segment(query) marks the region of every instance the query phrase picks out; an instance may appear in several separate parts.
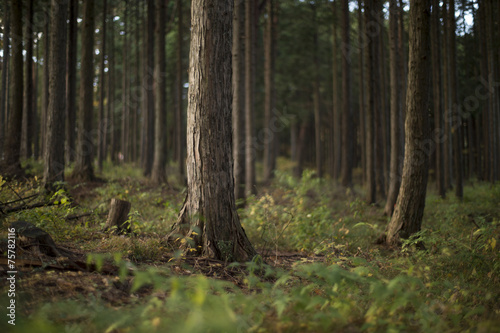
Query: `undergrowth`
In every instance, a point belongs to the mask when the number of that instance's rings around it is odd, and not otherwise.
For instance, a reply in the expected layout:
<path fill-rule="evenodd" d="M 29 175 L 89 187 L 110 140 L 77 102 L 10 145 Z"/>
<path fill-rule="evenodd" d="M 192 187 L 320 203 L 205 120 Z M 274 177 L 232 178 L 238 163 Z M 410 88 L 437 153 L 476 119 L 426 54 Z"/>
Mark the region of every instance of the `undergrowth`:
<path fill-rule="evenodd" d="M 3 231 L 9 222 L 20 219 L 33 223 L 49 232 L 57 243 L 68 244 L 83 251 L 96 253 L 88 260 L 108 260 L 121 267 L 119 276 L 106 279 L 106 284 L 130 284 L 127 303 L 113 304 L 105 301 L 104 291 L 97 289 L 68 299 L 60 297 L 53 302 L 40 298 L 33 309 L 19 315 L 15 329 L 19 332 L 349 332 L 493 332 L 500 327 L 500 256 L 497 245 L 500 235 L 500 186 L 477 182 L 465 188 L 463 202 L 450 195 L 445 199 L 440 198 L 429 188 L 422 230 L 407 240 L 397 249 L 375 245 L 375 240 L 383 233 L 388 220 L 381 207 L 364 204 L 362 189 L 345 190 L 329 180 L 317 178 L 311 170 L 304 172 L 302 179 L 296 179 L 288 172 L 276 172 L 274 182 L 258 196 L 248 199 L 245 207 L 239 210 L 243 227 L 260 254 L 253 262 L 229 265 L 242 268 L 237 281 L 204 276 L 193 267 L 184 267 L 183 274 L 178 273 L 179 253 L 173 254 L 164 238 L 174 223 L 185 193 L 180 183 L 175 190 L 149 184 L 134 167 L 112 168 L 104 177 L 109 181 L 89 189 L 68 187 L 53 198 L 59 205 L 16 213 L 3 220 Z M 101 232 L 110 199 L 116 197 L 131 201 L 134 233 L 129 237 L 111 235 Z M 36 177 L 26 182 L 12 182 L 0 186 L 0 201 L 14 201 L 14 190 L 25 196 L 38 193 L 40 184 Z M 279 261 L 280 255 L 299 254 L 295 263 L 287 265 Z M 68 215 L 93 213 L 73 223 L 67 220 Z M 85 190 L 79 197 L 79 206 L 71 205 L 72 194 Z M 1 320 L 0 330 L 13 329 Z M 29 284 L 30 276 L 26 274 L 19 282 Z M 2 290 L 1 301 L 6 305 L 6 293 Z M 423 242 L 425 248 L 416 247 Z"/>

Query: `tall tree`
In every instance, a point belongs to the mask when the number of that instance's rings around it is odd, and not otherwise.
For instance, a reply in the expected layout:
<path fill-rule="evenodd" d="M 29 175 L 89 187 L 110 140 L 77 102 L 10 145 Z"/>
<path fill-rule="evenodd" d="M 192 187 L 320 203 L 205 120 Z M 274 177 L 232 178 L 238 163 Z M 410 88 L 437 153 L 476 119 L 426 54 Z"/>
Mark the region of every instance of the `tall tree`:
<path fill-rule="evenodd" d="M 28 0 L 27 3 L 26 37 L 26 50 L 25 73 L 24 110 L 23 117 L 22 142 L 21 153 L 23 157 L 28 158 L 32 156 L 34 136 L 33 137 L 34 122 L 35 116 L 33 112 L 34 89 L 33 74 L 33 55 L 34 35 L 33 31 L 34 21 L 33 22 L 34 15 L 33 0 Z"/>
<path fill-rule="evenodd" d="M 244 51 L 242 39 L 243 39 L 245 30 L 245 20 L 244 11 L 245 7 L 242 1 L 238 0 L 234 0 L 233 27 L 232 65 L 233 79 L 233 102 L 232 106 L 233 114 L 233 146 L 234 168 L 234 188 L 236 200 L 244 198 L 245 194 L 245 124 L 244 118 L 245 94 L 244 67 Z"/>
<path fill-rule="evenodd" d="M 275 28 L 275 0 L 268 0 L 266 4 L 266 9 L 267 15 L 265 25 L 264 48 L 265 65 L 264 63 L 265 103 L 264 108 L 265 112 L 264 127 L 265 132 L 264 145 L 264 180 L 268 182 L 271 178 L 275 167 L 276 155 L 275 142 L 277 133 L 272 131 L 271 121 L 275 115 L 275 49 L 276 37 Z"/>
<path fill-rule="evenodd" d="M 92 163 L 94 155 L 94 146 L 92 138 L 93 99 L 93 90 L 94 68 L 93 64 L 94 44 L 95 18 L 94 14 L 95 0 L 86 0 L 83 5 L 83 11 L 82 48 L 80 82 L 79 111 L 79 124 L 77 153 L 75 167 L 73 173 L 73 177 L 82 181 L 90 181 L 94 179 L 94 171 Z"/>
<path fill-rule="evenodd" d="M 99 91 L 100 93 L 99 98 L 98 121 L 97 156 L 98 171 L 102 171 L 103 163 L 105 157 L 107 124 L 107 120 L 105 117 L 104 100 L 105 102 L 105 89 L 106 85 L 105 80 L 106 52 L 107 52 L 106 48 L 107 8 L 107 0 L 103 0 L 102 6 L 102 16 L 101 37 L 100 54 L 101 56 L 99 68 Z"/>
<path fill-rule="evenodd" d="M 453 145 L 453 150 L 455 186 L 455 194 L 459 199 L 463 199 L 463 167 L 462 144 L 462 120 L 458 108 L 458 88 L 457 77 L 456 54 L 456 31 L 455 8 L 455 0 L 449 0 L 448 21 L 448 34 L 447 38 L 449 41 L 449 77 L 450 79 L 449 84 L 451 104 L 450 104 Z"/>
<path fill-rule="evenodd" d="M 376 190 L 375 167 L 374 124 L 375 102 L 375 93 L 374 88 L 377 84 L 375 77 L 374 55 L 376 50 L 373 36 L 377 33 L 371 30 L 374 28 L 372 22 L 375 22 L 373 5 L 375 1 L 367 1 L 364 5 L 365 24 L 364 24 L 366 40 L 366 49 L 365 53 L 366 59 L 366 77 L 367 83 L 366 88 L 366 118 L 365 116 L 366 134 L 365 136 L 366 140 L 366 168 L 367 202 L 371 204 L 376 202 Z"/>
<path fill-rule="evenodd" d="M 155 116 L 153 79 L 154 69 L 154 36 L 155 16 L 154 1 L 147 1 L 147 24 L 146 57 L 145 87 L 146 91 L 146 109 L 144 115 L 143 138 L 144 136 L 143 151 L 143 158 L 142 162 L 144 176 L 150 176 L 153 164 L 154 152 L 155 125 L 154 122 Z"/>
<path fill-rule="evenodd" d="M 184 139 L 185 135 L 184 131 L 183 110 L 184 110 L 182 97 L 183 93 L 183 40 L 184 36 L 183 29 L 183 11 L 182 0 L 177 0 L 176 4 L 177 10 L 177 45 L 176 84 L 176 96 L 177 94 L 176 103 L 175 118 L 176 150 L 176 159 L 179 164 L 179 174 L 183 179 L 185 175 L 185 164 Z"/>
<path fill-rule="evenodd" d="M 366 162 L 366 136 L 365 113 L 366 109 L 365 104 L 365 83 L 364 74 L 365 70 L 364 53 L 364 48 L 360 47 L 359 50 L 358 60 L 359 70 L 359 118 L 360 122 L 359 127 L 359 136 L 361 149 L 361 153 L 362 181 L 363 185 L 366 181 L 366 169 L 367 171 Z M 364 27 L 363 25 L 362 0 L 358 0 L 358 40 L 359 46 L 363 45 L 364 41 Z"/>
<path fill-rule="evenodd" d="M 49 85 L 49 100 L 47 126 L 47 137 L 45 141 L 44 158 L 44 180 L 45 188 L 50 191 L 54 191 L 57 186 L 56 182 L 64 182 L 64 169 L 65 165 L 64 150 L 65 149 L 63 144 L 65 135 L 66 99 L 61 97 L 66 95 L 66 49 L 67 35 L 66 24 L 69 4 L 70 0 L 52 0 L 51 6 L 50 37 L 50 57 L 49 70 L 50 74 Z"/>
<path fill-rule="evenodd" d="M 319 55 L 318 28 L 317 19 L 318 21 L 317 12 L 317 6 L 316 2 L 312 2 L 314 28 L 313 35 L 313 60 L 314 76 L 312 84 L 313 94 L 312 92 L 313 103 L 314 125 L 315 154 L 316 160 L 316 172 L 318 177 L 323 177 L 322 167 L 323 169 L 323 150 L 321 137 L 322 125 L 320 100 Z"/>
<path fill-rule="evenodd" d="M 399 78 L 400 61 L 398 43 L 398 9 L 397 0 L 389 0 L 389 31 L 390 53 L 390 113 L 391 135 L 391 154 L 389 180 L 389 190 L 385 208 L 385 214 L 389 216 L 392 215 L 399 191 L 401 179 L 402 163 L 402 148 L 400 123 L 401 111 L 401 97 L 399 92 L 401 91 L 401 82 Z"/>
<path fill-rule="evenodd" d="M 450 70 L 449 41 L 448 34 L 449 25 L 447 22 L 449 18 L 447 6 L 447 1 L 443 1 L 442 9 L 443 31 L 443 48 L 442 46 L 443 67 L 442 75 L 443 91 L 444 127 L 443 157 L 444 159 L 444 175 L 445 189 L 447 190 L 452 188 L 452 166 L 453 168 L 452 158 L 451 119 L 451 107 L 450 84 Z"/>
<path fill-rule="evenodd" d="M 434 135 L 438 138 L 434 140 L 436 147 L 436 182 L 439 194 L 443 199 L 446 194 L 444 179 L 444 168 L 443 145 L 441 138 L 441 134 L 443 130 L 443 120 L 441 86 L 441 69 L 440 60 L 441 56 L 440 52 L 441 46 L 440 42 L 441 38 L 440 30 L 439 1 L 437 0 L 432 0 L 431 29 L 432 68 L 433 94 L 434 129 Z"/>
<path fill-rule="evenodd" d="M 129 153 L 131 144 L 130 127 L 130 107 L 129 102 L 130 98 L 129 89 L 129 76 L 128 78 L 129 64 L 128 54 L 129 42 L 128 35 L 130 32 L 128 28 L 128 11 L 127 0 L 125 1 L 123 20 L 124 23 L 123 28 L 123 49 L 122 58 L 123 62 L 122 67 L 122 104 L 121 127 L 121 158 L 125 161 L 130 161 L 131 157 Z"/>
<path fill-rule="evenodd" d="M 49 28 L 50 16 L 50 2 L 47 2 L 48 7 L 45 13 L 45 23 L 43 29 L 43 40 L 44 50 L 43 57 L 42 90 L 41 105 L 42 103 L 41 112 L 41 119 L 40 123 L 41 129 L 41 152 L 42 156 L 44 156 L 47 122 L 48 112 L 49 90 L 49 65 L 50 61 L 49 56 L 50 52 Z"/>
<path fill-rule="evenodd" d="M 10 88 L 11 95 L 7 131 L 7 135 L 5 139 L 4 146 L 3 174 L 7 176 L 17 176 L 22 175 L 23 171 L 20 162 L 21 136 L 22 127 L 23 105 L 23 49 L 22 40 L 23 36 L 22 1 L 12 0 L 10 4 L 11 12 L 11 20 L 12 34 L 11 38 L 12 46 L 12 73 L 10 82 L 11 90 Z"/>
<path fill-rule="evenodd" d="M 78 0 L 70 0 L 69 7 L 67 55 L 66 89 L 66 153 L 65 155 L 67 163 L 73 162 L 75 158 L 75 150 L 76 106 L 76 95 L 77 85 L 76 87 L 77 51 L 78 37 L 77 30 L 78 8 Z"/>
<path fill-rule="evenodd" d="M 154 77 L 155 99 L 155 131 L 154 154 L 154 159 L 151 176 L 152 181 L 156 183 L 162 183 L 166 181 L 166 132 L 164 129 L 167 127 L 166 122 L 166 92 L 165 71 L 166 67 L 165 38 L 165 21 L 166 11 L 165 0 L 156 0 L 156 17 L 155 40 L 155 60 Z"/>
<path fill-rule="evenodd" d="M 171 234 L 172 238 L 180 232 L 186 232 L 185 224 L 190 226 L 186 236 L 193 238 L 194 243 L 190 246 L 200 254 L 226 261 L 242 261 L 251 259 L 256 253 L 241 226 L 235 204 L 233 182 L 231 130 L 231 106 L 232 98 L 231 75 L 231 40 L 233 0 L 193 0 L 192 7 L 189 83 L 187 146 L 187 172 L 188 192 L 176 226 Z"/>
<path fill-rule="evenodd" d="M 107 111 L 109 122 L 109 128 L 110 136 L 109 140 L 110 144 L 109 143 L 111 161 L 115 164 L 117 160 L 119 139 L 116 121 L 115 112 L 115 82 L 116 78 L 115 65 L 115 28 L 113 19 L 111 19 L 109 23 L 109 31 L 108 35 L 109 39 L 108 66 L 108 90 L 107 88 L 108 96 L 107 95 L 108 102 L 107 107 L 108 111 Z M 114 18 L 114 8 L 111 4 L 111 17 Z"/>
<path fill-rule="evenodd" d="M 245 194 L 248 195 L 256 192 L 255 183 L 255 167 L 256 149 L 253 145 L 254 131 L 254 72 L 255 42 L 254 27 L 255 23 L 254 18 L 255 0 L 247 0 L 245 3 Z"/>
<path fill-rule="evenodd" d="M 333 124 L 332 128 L 333 132 L 333 148 L 334 160 L 332 178 L 337 179 L 340 177 L 342 154 L 341 150 L 342 146 L 341 142 L 342 136 L 342 128 L 341 124 L 342 116 L 339 98 L 338 99 L 339 91 L 338 73 L 339 63 L 338 56 L 339 52 L 337 30 L 338 32 L 338 0 L 334 0 L 332 3 L 333 11 L 333 27 L 332 31 L 333 37 L 333 66 L 332 64 L 333 72 L 333 107 L 332 118 Z"/>
<path fill-rule="evenodd" d="M 352 186 L 352 175 L 354 151 L 354 129 L 352 112 L 350 102 L 350 65 L 351 61 L 349 49 L 350 50 L 349 8 L 349 0 L 342 0 L 341 4 L 342 20 L 342 45 L 345 48 L 342 53 L 342 122 L 342 156 L 341 179 L 342 186 L 348 187 Z"/>
<path fill-rule="evenodd" d="M 410 0 L 409 62 L 408 85 L 406 104 L 406 110 L 405 133 L 406 137 L 403 173 L 401 186 L 395 210 L 387 229 L 387 243 L 396 244 L 402 239 L 406 238 L 420 230 L 425 206 L 425 200 L 428 176 L 429 157 L 423 144 L 430 139 L 430 129 L 428 116 L 430 65 L 430 0 Z"/>
<path fill-rule="evenodd" d="M 3 0 L 3 6 L 4 10 L 3 12 L 4 16 L 3 20 L 4 24 L 3 37 L 2 43 L 3 43 L 2 75 L 1 79 L 0 102 L 0 156 L 3 155 L 4 141 L 4 135 L 7 130 L 6 126 L 7 122 L 6 112 L 8 107 L 7 99 L 8 84 L 7 80 L 9 71 L 10 46 L 10 9 L 9 0 Z"/>

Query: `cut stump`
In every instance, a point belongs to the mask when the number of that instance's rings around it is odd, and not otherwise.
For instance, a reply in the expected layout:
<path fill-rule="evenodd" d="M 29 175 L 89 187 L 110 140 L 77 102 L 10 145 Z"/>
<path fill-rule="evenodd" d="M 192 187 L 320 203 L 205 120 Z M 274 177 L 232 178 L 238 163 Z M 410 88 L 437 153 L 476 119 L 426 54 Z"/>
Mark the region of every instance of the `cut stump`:
<path fill-rule="evenodd" d="M 130 211 L 131 207 L 131 203 L 127 201 L 113 198 L 115 199 L 112 199 L 108 216 L 105 227 L 105 230 L 110 230 L 114 233 L 120 234 L 129 233 L 132 231 L 132 227 L 128 219 L 128 215 Z"/>

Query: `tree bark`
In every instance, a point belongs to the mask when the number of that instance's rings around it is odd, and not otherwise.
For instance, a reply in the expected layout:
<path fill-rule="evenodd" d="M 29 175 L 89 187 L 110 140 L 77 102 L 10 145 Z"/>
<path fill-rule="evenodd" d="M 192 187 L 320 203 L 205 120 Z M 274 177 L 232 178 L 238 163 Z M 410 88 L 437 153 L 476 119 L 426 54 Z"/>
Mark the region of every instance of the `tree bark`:
<path fill-rule="evenodd" d="M 389 0 L 389 30 L 390 52 L 390 107 L 391 141 L 390 180 L 388 196 L 384 212 L 388 216 L 392 216 L 399 192 L 401 180 L 403 150 L 400 138 L 401 134 L 400 122 L 401 112 L 401 103 L 400 92 L 401 86 L 400 81 L 399 64 L 400 60 L 398 44 L 398 33 L 397 29 L 398 13 L 398 9 L 397 0 Z"/>
<path fill-rule="evenodd" d="M 107 108 L 107 117 L 109 120 L 108 127 L 109 125 L 109 144 L 110 156 L 112 163 L 116 163 L 117 159 L 118 149 L 118 133 L 116 124 L 115 113 L 115 77 L 116 79 L 115 70 L 115 45 L 114 41 L 115 37 L 115 30 L 114 26 L 113 19 L 111 19 L 109 24 L 110 32 L 108 33 L 109 41 L 108 64 L 108 82 L 107 97 L 108 101 Z M 110 12 L 111 14 L 111 18 L 115 16 L 114 8 L 111 6 Z"/>
<path fill-rule="evenodd" d="M 242 1 L 234 0 L 233 27 L 232 67 L 233 73 L 233 102 L 232 106 L 233 114 L 233 146 L 234 168 L 234 181 L 235 199 L 238 200 L 245 197 L 245 126 L 244 109 L 245 105 L 244 74 L 244 50 L 242 40 L 244 38 L 245 26 L 244 6 Z"/>
<path fill-rule="evenodd" d="M 43 29 L 43 42 L 44 46 L 43 61 L 42 86 L 41 109 L 41 119 L 40 123 L 41 129 L 41 155 L 44 156 L 45 143 L 48 112 L 49 92 L 49 66 L 50 58 L 49 60 L 50 42 L 49 38 L 50 6 L 50 1 L 47 1 L 47 10 L 45 13 L 45 23 Z"/>
<path fill-rule="evenodd" d="M 4 145 L 3 175 L 11 177 L 19 176 L 23 174 L 20 162 L 21 136 L 22 127 L 23 107 L 23 52 L 22 40 L 23 36 L 22 1 L 12 0 L 10 5 L 11 11 L 11 20 L 12 34 L 11 38 L 12 44 L 12 73 L 10 82 L 11 90 L 10 105 L 7 130 L 7 134 Z"/>
<path fill-rule="evenodd" d="M 4 16 L 3 20 L 4 24 L 3 37 L 2 43 L 3 43 L 2 75 L 1 79 L 0 102 L 0 156 L 4 155 L 3 154 L 5 136 L 4 136 L 7 130 L 7 119 L 6 114 L 8 107 L 7 97 L 8 85 L 7 79 L 9 75 L 9 70 L 10 48 L 9 49 L 10 41 L 10 9 L 9 0 L 3 0 L 4 12 Z"/>
<path fill-rule="evenodd" d="M 342 0 L 341 4 L 342 6 L 342 45 L 345 48 L 342 53 L 342 93 L 343 97 L 342 104 L 342 151 L 341 184 L 345 187 L 352 187 L 352 176 L 354 149 L 354 130 L 353 119 L 350 101 L 350 64 L 351 60 L 350 55 L 350 49 L 349 6 L 349 0 Z"/>
<path fill-rule="evenodd" d="M 447 22 L 449 17 L 447 7 L 447 1 L 443 1 L 442 13 L 443 19 L 443 37 L 444 35 L 443 44 L 443 71 L 442 75 L 443 79 L 443 96 L 444 118 L 444 135 L 443 144 L 445 189 L 447 190 L 452 188 L 452 153 L 451 112 L 450 79 L 450 63 L 449 35 L 448 31 L 449 27 Z"/>
<path fill-rule="evenodd" d="M 192 7 L 189 84 L 187 146 L 187 171 L 188 193 L 177 223 L 169 237 L 173 238 L 180 233 L 185 234 L 194 241 L 188 246 L 199 254 L 226 261 L 241 261 L 250 260 L 256 253 L 249 241 L 240 223 L 234 200 L 231 128 L 231 104 L 232 100 L 231 77 L 231 40 L 233 0 L 193 0 Z M 185 224 L 190 225 L 187 234 Z"/>
<path fill-rule="evenodd" d="M 97 151 L 97 163 L 99 172 L 102 172 L 103 162 L 105 158 L 105 150 L 107 127 L 107 120 L 105 116 L 105 105 L 104 107 L 106 81 L 105 80 L 105 73 L 106 47 L 106 34 L 107 0 L 103 0 L 102 19 L 101 42 L 100 55 L 101 55 L 99 79 L 99 88 L 100 92 L 98 117 L 99 121 L 98 126 Z"/>
<path fill-rule="evenodd" d="M 66 151 L 66 154 L 65 154 L 67 165 L 75 160 L 75 152 L 76 106 L 76 83 L 77 79 L 76 75 L 78 34 L 77 33 L 78 4 L 78 0 L 71 0 L 69 6 L 69 13 L 67 57 L 66 89 Z"/>
<path fill-rule="evenodd" d="M 405 140 L 405 152 L 402 182 L 394 213 L 387 229 L 387 244 L 397 244 L 402 239 L 407 238 L 420 230 L 425 206 L 425 200 L 428 176 L 429 158 L 424 145 L 430 138 L 430 132 L 428 114 L 429 94 L 430 61 L 429 57 L 430 51 L 430 0 L 410 0 L 409 68 L 408 79 L 408 87 L 406 103 Z"/>
<path fill-rule="evenodd" d="M 338 55 L 339 53 L 337 32 L 338 30 L 338 1 L 334 0 L 332 3 L 333 9 L 333 110 L 332 114 L 333 122 L 333 152 L 334 156 L 333 173 L 333 179 L 339 179 L 340 177 L 342 156 L 342 116 L 340 102 L 338 97 L 339 91 L 338 75 L 339 69 L 338 70 L 339 64 Z"/>
<path fill-rule="evenodd" d="M 167 128 L 166 119 L 166 75 L 165 32 L 165 21 L 166 11 L 165 0 L 156 0 L 156 18 L 155 41 L 155 66 L 154 70 L 155 108 L 155 130 L 154 153 L 154 158 L 151 176 L 152 181 L 156 183 L 163 183 L 167 181 L 166 174 L 166 133 L 165 129 Z"/>
<path fill-rule="evenodd" d="M 24 158 L 28 158 L 32 157 L 34 136 L 33 135 L 34 120 L 35 116 L 33 112 L 33 100 L 35 100 L 33 86 L 33 44 L 34 39 L 33 26 L 33 19 L 34 13 L 33 4 L 34 6 L 33 0 L 27 0 L 27 7 L 26 34 L 26 50 L 25 73 L 25 77 L 26 81 L 24 95 L 24 110 L 23 117 L 22 140 L 21 154 Z"/>
<path fill-rule="evenodd" d="M 315 154 L 316 162 L 315 160 L 316 168 L 316 175 L 321 178 L 323 175 L 322 169 L 323 165 L 323 150 L 321 137 L 322 123 L 320 105 L 319 58 L 318 52 L 319 52 L 318 38 L 317 9 L 317 5 L 312 3 L 314 28 L 313 35 L 313 53 L 314 77 L 312 85 L 313 92 L 312 96 L 313 100 L 314 128 Z"/>
<path fill-rule="evenodd" d="M 66 99 L 59 96 L 66 96 L 66 65 L 67 19 L 69 0 L 52 0 L 51 9 L 50 34 L 50 57 L 49 70 L 50 74 L 49 85 L 49 98 L 47 128 L 47 135 L 45 143 L 44 156 L 44 175 L 43 179 L 46 189 L 51 192 L 56 190 L 58 186 L 57 182 L 63 182 L 64 178 L 65 158 L 63 145 L 65 133 L 66 103 Z"/>
<path fill-rule="evenodd" d="M 79 111 L 79 124 L 77 153 L 75 167 L 73 173 L 73 177 L 82 181 L 90 181 L 95 179 L 93 166 L 94 148 L 92 137 L 93 101 L 93 87 L 94 71 L 93 60 L 94 48 L 95 18 L 94 14 L 95 0 L 86 0 L 83 5 L 83 12 L 82 49 L 80 82 Z"/>
<path fill-rule="evenodd" d="M 255 163 L 256 153 L 254 145 L 253 147 L 254 129 L 254 77 L 253 73 L 254 69 L 254 58 L 255 54 L 254 49 L 255 47 L 254 42 L 255 38 L 254 34 L 255 16 L 254 14 L 255 0 L 247 0 L 245 3 L 245 195 L 256 194 L 255 181 Z"/>
<path fill-rule="evenodd" d="M 155 126 L 154 122 L 155 116 L 154 88 L 153 84 L 154 64 L 154 51 L 155 47 L 154 42 L 154 36 L 155 16 L 154 1 L 147 1 L 147 32 L 146 49 L 147 47 L 146 60 L 145 86 L 146 92 L 146 107 L 144 120 L 145 122 L 144 133 L 145 143 L 144 141 L 143 171 L 144 175 L 147 176 L 151 174 L 154 156 Z"/>
<path fill-rule="evenodd" d="M 130 202 L 114 198 L 111 201 L 110 208 L 105 227 L 105 230 L 112 230 L 114 233 L 119 234 L 130 233 L 132 230 L 132 226 L 128 219 L 128 215 L 132 206 Z"/>
<path fill-rule="evenodd" d="M 175 128 L 176 138 L 176 159 L 179 164 L 179 174 L 184 184 L 185 180 L 185 171 L 186 167 L 185 163 L 184 138 L 185 138 L 183 110 L 184 110 L 182 97 L 183 93 L 183 40 L 184 36 L 183 27 L 183 13 L 182 0 L 177 0 L 176 4 L 177 8 L 177 43 L 176 86 L 176 92 L 177 96 L 176 101 L 176 124 Z"/>

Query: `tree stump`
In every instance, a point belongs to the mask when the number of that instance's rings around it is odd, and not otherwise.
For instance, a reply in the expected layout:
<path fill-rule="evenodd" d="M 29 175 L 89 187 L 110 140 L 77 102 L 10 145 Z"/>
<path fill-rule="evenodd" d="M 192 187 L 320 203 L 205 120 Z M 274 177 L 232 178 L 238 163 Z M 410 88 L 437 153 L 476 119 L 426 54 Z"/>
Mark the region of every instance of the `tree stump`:
<path fill-rule="evenodd" d="M 131 206 L 130 202 L 118 199 L 112 199 L 107 221 L 105 226 L 105 230 L 110 230 L 114 233 L 120 234 L 129 233 L 132 231 L 132 226 L 128 220 L 128 216 Z"/>

